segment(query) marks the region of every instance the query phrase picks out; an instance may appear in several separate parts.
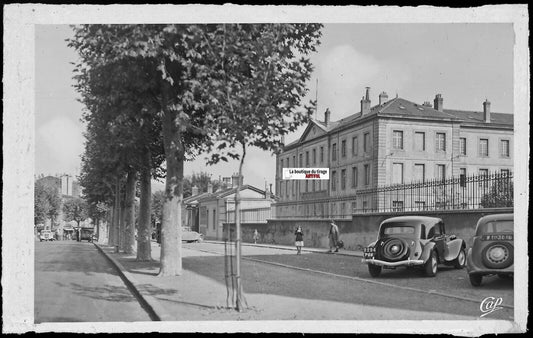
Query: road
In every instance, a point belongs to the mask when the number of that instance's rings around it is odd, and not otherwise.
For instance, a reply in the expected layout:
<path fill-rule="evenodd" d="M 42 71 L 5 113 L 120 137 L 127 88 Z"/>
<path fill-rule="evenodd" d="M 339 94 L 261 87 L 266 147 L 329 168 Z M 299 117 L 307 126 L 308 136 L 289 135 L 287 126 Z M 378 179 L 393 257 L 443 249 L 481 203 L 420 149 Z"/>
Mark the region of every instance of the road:
<path fill-rule="evenodd" d="M 55 241 L 53 242 L 35 242 L 35 292 L 34 296 L 35 308 L 35 323 L 52 322 L 94 322 L 117 321 L 150 321 L 151 319 L 125 285 L 115 270 L 91 243 L 70 241 Z"/>
<path fill-rule="evenodd" d="M 458 270 L 451 267 L 440 266 L 436 277 L 425 277 L 422 272 L 415 269 L 400 268 L 395 270 L 385 270 L 379 278 L 371 278 L 366 267 L 358 257 L 309 252 L 297 256 L 294 251 L 243 245 L 242 273 L 243 283 L 245 293 L 259 293 L 320 300 L 325 300 L 382 307 L 392 311 L 413 310 L 435 313 L 437 320 L 439 313 L 446 313 L 469 316 L 475 319 L 481 316 L 480 304 L 487 297 L 503 298 L 502 309 L 492 312 L 483 319 L 513 319 L 513 280 L 494 277 L 484 278 L 482 287 L 476 288 L 471 286 L 465 269 Z M 190 256 L 184 258 L 184 268 L 220 281 L 224 279 L 224 245 L 204 242 L 199 244 L 185 244 L 183 248 L 219 254 L 219 257 L 207 256 Z"/>

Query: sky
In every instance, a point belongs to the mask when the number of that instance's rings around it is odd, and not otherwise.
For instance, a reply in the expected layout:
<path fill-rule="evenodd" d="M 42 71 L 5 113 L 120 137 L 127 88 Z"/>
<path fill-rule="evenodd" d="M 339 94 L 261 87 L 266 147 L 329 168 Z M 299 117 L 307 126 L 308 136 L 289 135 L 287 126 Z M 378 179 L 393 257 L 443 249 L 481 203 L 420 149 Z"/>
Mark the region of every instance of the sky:
<path fill-rule="evenodd" d="M 390 98 L 397 96 L 417 103 L 432 102 L 436 94 L 441 93 L 444 99 L 444 108 L 481 111 L 483 100 L 488 99 L 494 112 L 513 113 L 513 52 L 514 36 L 512 23 L 449 23 L 429 24 L 425 23 L 403 24 L 339 24 L 325 24 L 322 32 L 321 45 L 311 57 L 314 71 L 308 85 L 309 91 L 304 101 L 318 99 L 316 118 L 323 119 L 323 112 L 329 107 L 332 120 L 337 120 L 358 112 L 365 87 L 370 87 L 370 97 L 373 105 L 377 104 L 379 92 L 386 91 Z M 35 25 L 35 174 L 64 174 L 78 175 L 81 164 L 80 156 L 83 152 L 85 127 L 81 121 L 83 105 L 76 100 L 78 96 L 73 87 L 72 70 L 77 57 L 76 52 L 67 46 L 66 39 L 72 35 L 72 31 L 68 25 Z M 244 183 L 262 188 L 275 182 L 275 155 L 253 148 L 247 154 L 244 169 Z M 185 175 L 203 171 L 211 174 L 214 179 L 230 176 L 238 170 L 238 161 L 207 167 L 201 155 L 196 161 L 185 163 Z M 299 138 L 306 126 L 302 126 L 298 131 L 286 137 L 285 142 L 289 143 Z M 161 183 L 155 182 L 154 190 L 163 188 Z"/>

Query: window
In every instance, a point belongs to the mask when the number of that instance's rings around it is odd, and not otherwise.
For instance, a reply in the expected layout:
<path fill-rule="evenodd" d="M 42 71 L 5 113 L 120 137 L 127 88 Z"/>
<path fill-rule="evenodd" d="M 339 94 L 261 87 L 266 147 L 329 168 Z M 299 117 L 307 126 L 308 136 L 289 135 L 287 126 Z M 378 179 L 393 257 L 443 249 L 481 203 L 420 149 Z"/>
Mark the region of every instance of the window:
<path fill-rule="evenodd" d="M 332 161 L 336 161 L 337 153 L 336 155 L 337 150 L 337 146 L 336 143 L 333 143 L 332 148 Z"/>
<path fill-rule="evenodd" d="M 403 201 L 393 201 L 392 203 L 392 207 L 393 211 L 398 212 L 399 212 L 403 211 L 404 207 L 404 205 Z"/>
<path fill-rule="evenodd" d="M 445 179 L 445 165 L 439 164 L 436 167 L 436 179 L 444 181 Z"/>
<path fill-rule="evenodd" d="M 355 201 L 351 202 L 351 204 L 352 212 L 356 212 L 357 208 L 357 204 L 356 201 Z"/>
<path fill-rule="evenodd" d="M 296 156 L 293 156 L 293 167 L 296 168 L 297 167 L 296 164 Z"/>
<path fill-rule="evenodd" d="M 368 202 L 367 201 L 363 201 L 363 211 L 366 211 L 368 206 Z"/>
<path fill-rule="evenodd" d="M 436 133 L 436 150 L 439 151 L 446 151 L 446 134 L 444 133 Z"/>
<path fill-rule="evenodd" d="M 415 203 L 415 208 L 418 210 L 425 210 L 426 208 L 425 204 L 426 205 L 425 201 L 417 201 L 413 202 Z"/>
<path fill-rule="evenodd" d="M 213 224 L 212 222 L 213 226 L 213 230 L 217 229 L 216 228 L 216 209 L 214 209 L 213 212 Z"/>
<path fill-rule="evenodd" d="M 313 149 L 312 152 L 312 156 L 313 164 L 316 164 L 316 149 Z"/>
<path fill-rule="evenodd" d="M 415 150 L 418 151 L 425 151 L 425 132 L 415 132 Z"/>
<path fill-rule="evenodd" d="M 288 198 L 289 196 L 289 186 L 288 182 L 286 182 L 285 189 L 285 193 Z"/>
<path fill-rule="evenodd" d="M 392 184 L 403 184 L 403 163 L 393 163 L 393 167 Z"/>
<path fill-rule="evenodd" d="M 308 167 L 310 162 L 308 161 L 310 160 L 309 157 L 309 151 L 306 151 L 305 155 L 305 159 L 306 167 Z"/>
<path fill-rule="evenodd" d="M 346 140 L 342 140 L 341 143 L 341 157 L 346 157 Z"/>
<path fill-rule="evenodd" d="M 509 140 L 501 140 L 500 143 L 500 156 L 503 157 L 509 157 L 510 155 L 510 147 Z"/>
<path fill-rule="evenodd" d="M 341 215 L 344 215 L 345 213 L 345 202 L 342 202 L 341 205 Z"/>
<path fill-rule="evenodd" d="M 305 180 L 305 192 L 309 192 L 309 186 L 308 188 L 309 182 L 309 180 Z"/>
<path fill-rule="evenodd" d="M 353 156 L 357 156 L 358 154 L 358 137 L 356 136 L 352 138 L 352 152 Z"/>
<path fill-rule="evenodd" d="M 316 181 L 314 180 L 312 180 L 312 191 L 315 192 L 316 188 L 315 189 L 316 183 Z"/>
<path fill-rule="evenodd" d="M 485 189 L 487 188 L 488 178 L 488 169 L 486 169 L 482 168 L 484 169 L 479 169 L 479 186 L 484 188 Z"/>
<path fill-rule="evenodd" d="M 303 167 L 303 154 L 299 154 L 299 166 L 300 168 Z"/>
<path fill-rule="evenodd" d="M 364 150 L 363 148 L 365 154 L 369 153 L 370 149 L 370 135 L 369 133 L 365 133 L 364 135 L 363 146 Z"/>
<path fill-rule="evenodd" d="M 425 165 L 423 164 L 415 164 L 414 167 L 414 173 L 413 177 L 415 181 L 421 182 L 425 182 Z"/>
<path fill-rule="evenodd" d="M 466 138 L 460 138 L 460 145 L 459 143 L 460 151 L 460 155 L 462 156 L 466 156 Z"/>
<path fill-rule="evenodd" d="M 367 164 L 368 165 L 364 165 L 365 179 L 364 177 L 365 181 L 365 185 L 369 185 L 370 183 L 370 166 Z"/>
<path fill-rule="evenodd" d="M 336 171 L 332 171 L 331 180 L 331 190 L 334 191 L 336 190 Z"/>
<path fill-rule="evenodd" d="M 393 143 L 393 149 L 399 150 L 403 149 L 403 131 L 400 131 L 397 130 L 393 131 L 393 137 L 392 139 Z"/>
<path fill-rule="evenodd" d="M 465 187 L 466 185 L 466 168 L 460 168 L 460 178 L 459 176 L 460 181 L 460 185 L 461 187 Z"/>
<path fill-rule="evenodd" d="M 291 186 L 292 190 L 291 188 L 292 192 L 292 195 L 295 196 L 296 194 L 296 182 L 294 179 L 292 182 L 292 188 Z"/>
<path fill-rule="evenodd" d="M 352 167 L 352 188 L 356 188 L 358 184 L 358 171 L 357 167 Z"/>
<path fill-rule="evenodd" d="M 482 157 L 488 157 L 489 153 L 489 146 L 488 139 L 480 139 L 479 142 L 479 156 Z"/>
<path fill-rule="evenodd" d="M 343 169 L 341 171 L 341 189 L 344 190 L 345 190 L 346 186 L 346 171 L 347 170 Z"/>
<path fill-rule="evenodd" d="M 324 148 L 322 145 L 320 148 L 320 163 L 323 163 L 324 161 Z"/>
<path fill-rule="evenodd" d="M 510 172 L 509 169 L 501 169 L 501 173 L 505 178 L 505 176 L 509 176 Z"/>

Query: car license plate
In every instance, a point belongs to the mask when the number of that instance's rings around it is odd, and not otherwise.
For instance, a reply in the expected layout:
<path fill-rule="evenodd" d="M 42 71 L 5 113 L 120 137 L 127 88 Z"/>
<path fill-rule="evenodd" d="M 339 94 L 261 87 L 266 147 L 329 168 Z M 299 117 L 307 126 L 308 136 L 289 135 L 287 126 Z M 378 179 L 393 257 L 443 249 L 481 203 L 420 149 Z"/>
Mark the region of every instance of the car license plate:
<path fill-rule="evenodd" d="M 363 252 L 364 258 L 373 258 L 375 253 L 375 248 L 373 247 L 365 247 L 364 249 L 363 247 Z"/>
<path fill-rule="evenodd" d="M 514 235 L 512 234 L 495 234 L 491 235 L 484 235 L 482 236 L 482 240 L 491 241 L 500 240 L 513 241 L 514 239 Z"/>

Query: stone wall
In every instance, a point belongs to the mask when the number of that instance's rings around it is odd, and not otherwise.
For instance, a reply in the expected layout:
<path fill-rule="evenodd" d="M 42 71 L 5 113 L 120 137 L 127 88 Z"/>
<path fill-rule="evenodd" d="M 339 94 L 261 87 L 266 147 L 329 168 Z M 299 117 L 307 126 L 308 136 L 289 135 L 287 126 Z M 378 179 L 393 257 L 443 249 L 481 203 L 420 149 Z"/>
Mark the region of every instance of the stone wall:
<path fill-rule="evenodd" d="M 297 226 L 301 226 L 304 232 L 304 240 L 305 246 L 319 248 L 328 248 L 329 219 L 273 219 L 264 224 L 245 223 L 241 225 L 243 242 L 253 242 L 253 233 L 256 228 L 259 234 L 258 243 L 271 244 L 293 245 L 295 239 L 294 232 Z M 398 213 L 368 213 L 353 215 L 353 219 L 334 219 L 339 228 L 340 236 L 347 250 L 359 250 L 376 239 L 379 224 L 384 220 L 391 217 L 399 216 Z M 417 215 L 443 218 L 447 234 L 454 234 L 465 240 L 468 246 L 470 246 L 478 219 L 486 215 L 500 213 L 513 213 L 513 208 L 482 209 L 454 211 L 428 211 L 422 212 L 404 213 L 400 215 Z M 229 224 L 233 234 L 234 224 L 224 223 L 225 232 Z"/>

